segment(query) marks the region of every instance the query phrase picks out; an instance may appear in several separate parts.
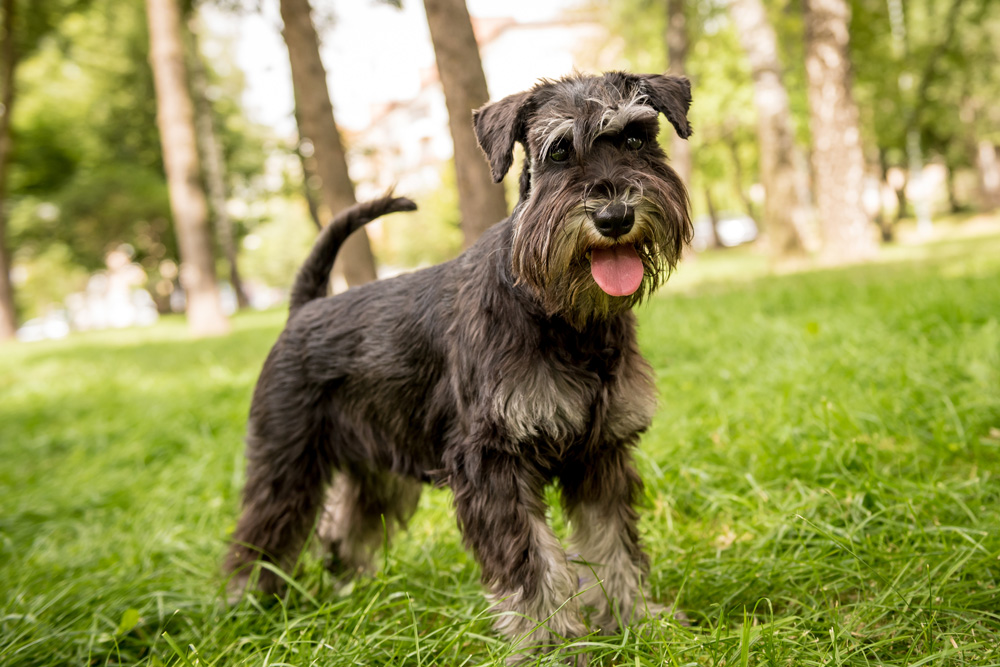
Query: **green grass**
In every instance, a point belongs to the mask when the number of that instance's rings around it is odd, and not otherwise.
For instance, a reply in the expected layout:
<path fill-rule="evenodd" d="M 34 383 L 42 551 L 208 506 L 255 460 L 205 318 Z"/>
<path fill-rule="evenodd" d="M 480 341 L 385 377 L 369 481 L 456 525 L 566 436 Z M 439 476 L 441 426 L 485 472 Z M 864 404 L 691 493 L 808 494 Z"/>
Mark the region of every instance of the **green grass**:
<path fill-rule="evenodd" d="M 692 626 L 663 621 L 613 637 L 590 637 L 565 650 L 588 650 L 593 665 L 1000 665 L 1000 236 L 935 244 L 885 264 L 725 283 L 681 280 L 641 310 L 641 345 L 657 372 L 661 409 L 637 456 L 646 482 L 642 530 L 652 562 L 650 596 L 684 610 Z M 180 320 L 167 320 L 153 329 L 77 336 L 62 342 L 0 348 L 0 661 L 1 665 L 472 665 L 502 663 L 509 649 L 493 635 L 475 564 L 462 549 L 446 491 L 426 492 L 410 530 L 392 544 L 379 574 L 337 590 L 314 557 L 305 555 L 296 587 L 280 602 L 247 601 L 232 609 L 223 607 L 219 565 L 238 510 L 245 415 L 258 368 L 282 323 L 283 313 L 242 314 L 226 339 L 190 342 Z M 701 274 L 732 275 L 753 257 L 722 254 L 701 259 Z"/>

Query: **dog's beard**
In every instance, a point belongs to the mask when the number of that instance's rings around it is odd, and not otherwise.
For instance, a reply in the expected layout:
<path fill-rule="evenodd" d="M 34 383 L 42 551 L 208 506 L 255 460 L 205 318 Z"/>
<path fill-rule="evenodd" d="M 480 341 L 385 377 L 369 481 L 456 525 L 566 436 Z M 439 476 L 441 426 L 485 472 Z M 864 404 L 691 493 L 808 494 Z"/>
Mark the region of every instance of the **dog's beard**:
<path fill-rule="evenodd" d="M 516 214 L 512 256 L 513 269 L 518 282 L 526 284 L 534 291 L 549 315 L 559 314 L 581 330 L 589 322 L 606 319 L 632 308 L 654 292 L 667 278 L 679 259 L 683 244 L 689 237 L 690 223 L 685 199 L 678 203 L 666 197 L 647 196 L 639 187 L 630 187 L 622 197 L 612 200 L 582 197 L 534 197 Z M 642 263 L 642 278 L 636 290 L 624 297 L 607 294 L 596 282 L 592 271 L 591 256 L 593 249 L 631 246 Z M 636 220 L 628 233 L 614 240 L 601 235 L 594 226 L 592 214 L 613 201 L 619 201 L 633 207 Z"/>

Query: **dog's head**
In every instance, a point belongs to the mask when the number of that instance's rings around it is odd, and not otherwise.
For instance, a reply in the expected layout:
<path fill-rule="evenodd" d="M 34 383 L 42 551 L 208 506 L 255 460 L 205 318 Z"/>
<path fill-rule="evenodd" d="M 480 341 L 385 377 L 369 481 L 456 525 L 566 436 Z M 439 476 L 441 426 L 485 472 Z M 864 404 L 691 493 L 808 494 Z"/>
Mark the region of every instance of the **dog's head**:
<path fill-rule="evenodd" d="M 560 313 L 575 325 L 616 314 L 637 304 L 667 277 L 692 234 L 686 190 L 656 140 L 661 112 L 684 139 L 692 133 L 686 117 L 691 99 L 689 81 L 680 77 L 613 72 L 598 76 L 572 76 L 556 81 L 543 81 L 530 90 L 486 105 L 474 113 L 474 125 L 479 142 L 490 163 L 494 180 L 500 182 L 512 165 L 514 144 L 521 143 L 526 155 L 520 182 L 520 200 L 514 212 L 513 270 L 517 280 L 535 290 L 550 314 Z"/>

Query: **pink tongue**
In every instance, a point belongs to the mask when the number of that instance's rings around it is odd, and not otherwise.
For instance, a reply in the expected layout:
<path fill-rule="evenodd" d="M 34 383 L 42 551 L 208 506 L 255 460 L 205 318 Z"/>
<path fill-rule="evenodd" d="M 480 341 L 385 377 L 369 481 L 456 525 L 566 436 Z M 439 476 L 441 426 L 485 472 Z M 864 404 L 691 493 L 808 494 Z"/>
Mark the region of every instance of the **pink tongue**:
<path fill-rule="evenodd" d="M 611 296 L 626 296 L 635 292 L 641 284 L 644 273 L 643 264 L 632 245 L 620 245 L 612 248 L 600 249 L 596 248 L 592 250 L 591 259 L 592 276 L 600 288 Z"/>

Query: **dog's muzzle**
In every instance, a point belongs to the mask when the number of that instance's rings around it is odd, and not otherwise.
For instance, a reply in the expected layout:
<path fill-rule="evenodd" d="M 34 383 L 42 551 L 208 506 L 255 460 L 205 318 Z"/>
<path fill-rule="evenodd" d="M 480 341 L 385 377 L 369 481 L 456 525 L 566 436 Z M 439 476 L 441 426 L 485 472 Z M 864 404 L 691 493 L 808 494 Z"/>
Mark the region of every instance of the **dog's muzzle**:
<path fill-rule="evenodd" d="M 635 208 L 628 203 L 621 201 L 613 201 L 593 211 L 590 215 L 594 228 L 608 244 L 597 244 L 590 250 L 591 270 L 592 277 L 600 289 L 610 296 L 629 296 L 638 290 L 641 285 L 644 274 L 644 266 L 633 243 L 614 243 L 625 237 L 632 231 L 636 219 Z"/>

